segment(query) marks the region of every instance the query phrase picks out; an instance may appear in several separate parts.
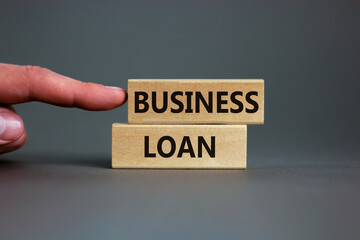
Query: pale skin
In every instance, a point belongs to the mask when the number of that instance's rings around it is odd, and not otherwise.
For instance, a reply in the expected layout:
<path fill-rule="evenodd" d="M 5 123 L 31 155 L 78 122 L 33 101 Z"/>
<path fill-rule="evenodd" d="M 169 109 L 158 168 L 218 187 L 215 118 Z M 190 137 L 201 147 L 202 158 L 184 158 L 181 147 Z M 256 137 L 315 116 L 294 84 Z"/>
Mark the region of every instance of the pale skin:
<path fill-rule="evenodd" d="M 22 147 L 26 143 L 27 135 L 22 118 L 17 114 L 11 104 L 16 104 L 33 101 L 37 101 L 51 104 L 63 107 L 75 107 L 87 110 L 96 111 L 108 110 L 116 108 L 120 106 L 126 102 L 127 94 L 124 89 L 117 87 L 111 87 L 93 83 L 79 81 L 56 73 L 47 69 L 35 66 L 22 66 L 10 64 L 0 63 L 0 154 L 14 151 Z"/>

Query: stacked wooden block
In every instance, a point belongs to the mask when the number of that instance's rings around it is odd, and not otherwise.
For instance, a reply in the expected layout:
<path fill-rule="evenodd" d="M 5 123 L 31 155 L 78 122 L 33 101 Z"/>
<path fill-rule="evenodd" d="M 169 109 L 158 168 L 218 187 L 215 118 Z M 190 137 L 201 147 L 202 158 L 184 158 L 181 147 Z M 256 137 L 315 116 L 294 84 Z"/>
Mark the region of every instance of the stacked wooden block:
<path fill-rule="evenodd" d="M 112 130 L 112 168 L 189 168 L 212 169 L 246 169 L 247 124 L 264 124 L 264 80 L 217 80 L 128 80 L 128 124 L 122 124 L 114 123 Z"/>

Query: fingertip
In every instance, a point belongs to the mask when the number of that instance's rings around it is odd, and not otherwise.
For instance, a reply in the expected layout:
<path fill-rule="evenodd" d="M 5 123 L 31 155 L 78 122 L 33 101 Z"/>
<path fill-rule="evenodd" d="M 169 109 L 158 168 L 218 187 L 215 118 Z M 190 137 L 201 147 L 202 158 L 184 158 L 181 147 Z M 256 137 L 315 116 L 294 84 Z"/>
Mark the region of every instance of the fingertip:
<path fill-rule="evenodd" d="M 117 98 L 115 102 L 116 103 L 116 107 L 118 107 L 124 104 L 127 100 L 127 91 L 124 89 L 117 87 L 109 86 L 105 86 L 110 89 L 111 89 L 116 92 Z"/>
<path fill-rule="evenodd" d="M 7 108 L 0 108 L 0 154 L 10 152 L 18 149 L 22 147 L 25 143 L 27 138 L 27 134 L 25 130 L 23 121 L 20 116 L 13 111 Z"/>
<path fill-rule="evenodd" d="M 17 139 L 15 139 L 4 145 L 0 145 L 0 154 L 11 152 L 16 150 L 24 146 L 26 142 L 27 138 L 27 134 L 25 130 Z"/>
<path fill-rule="evenodd" d="M 104 86 L 99 84 L 89 83 L 83 83 L 81 88 L 77 91 L 75 97 L 74 106 L 80 108 L 87 110 L 95 111 L 99 111 L 110 110 L 118 107 L 124 104 L 127 98 L 126 90 L 118 87 Z"/>
<path fill-rule="evenodd" d="M 127 100 L 127 91 L 124 89 L 118 87 L 110 86 L 105 86 L 105 87 L 107 91 L 107 101 L 105 101 L 106 105 L 104 107 L 106 108 L 103 110 L 109 110 L 122 106 Z"/>
<path fill-rule="evenodd" d="M 22 120 L 16 113 L 10 111 L 8 112 L 4 112 L 0 113 L 0 144 L 6 144 L 15 140 L 19 138 L 24 132 L 24 124 Z"/>

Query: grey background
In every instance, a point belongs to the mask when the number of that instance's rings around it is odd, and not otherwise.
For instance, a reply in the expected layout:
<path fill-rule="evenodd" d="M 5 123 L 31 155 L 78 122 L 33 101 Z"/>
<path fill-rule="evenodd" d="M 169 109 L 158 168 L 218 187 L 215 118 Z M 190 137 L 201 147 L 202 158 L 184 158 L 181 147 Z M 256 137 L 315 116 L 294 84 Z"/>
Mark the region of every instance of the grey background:
<path fill-rule="evenodd" d="M 360 96 L 360 4 L 356 1 L 50 1 L 0 1 L 0 62 L 39 65 L 80 80 L 127 87 L 127 78 L 265 78 L 265 125 L 248 127 L 248 171 L 166 170 L 110 170 L 111 123 L 127 121 L 127 106 L 107 112 L 91 112 L 75 109 L 64 109 L 39 103 L 27 103 L 15 107 L 24 120 L 29 136 L 27 144 L 20 151 L 0 156 L 0 239 L 101 239 L 140 238 L 166 239 L 203 238 L 211 239 L 228 238 L 264 239 L 358 239 L 360 235 L 358 224 L 360 220 L 360 152 L 359 148 Z"/>

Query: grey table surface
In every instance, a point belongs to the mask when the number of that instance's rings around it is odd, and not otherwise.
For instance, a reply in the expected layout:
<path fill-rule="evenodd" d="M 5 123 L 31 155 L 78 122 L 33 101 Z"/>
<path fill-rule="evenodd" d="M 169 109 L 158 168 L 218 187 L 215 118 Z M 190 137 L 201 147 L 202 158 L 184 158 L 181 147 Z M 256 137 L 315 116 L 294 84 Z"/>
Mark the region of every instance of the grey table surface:
<path fill-rule="evenodd" d="M 33 154 L 14 154 L 1 156 L 0 167 L 0 239 L 118 239 L 122 238 L 169 239 L 184 239 L 188 238 L 205 239 L 237 238 L 256 239 L 358 239 L 360 235 L 359 223 L 360 219 L 360 163 L 356 156 L 324 156 L 260 158 L 249 157 L 249 168 L 245 170 L 118 170 L 110 168 L 110 157 Z"/>

